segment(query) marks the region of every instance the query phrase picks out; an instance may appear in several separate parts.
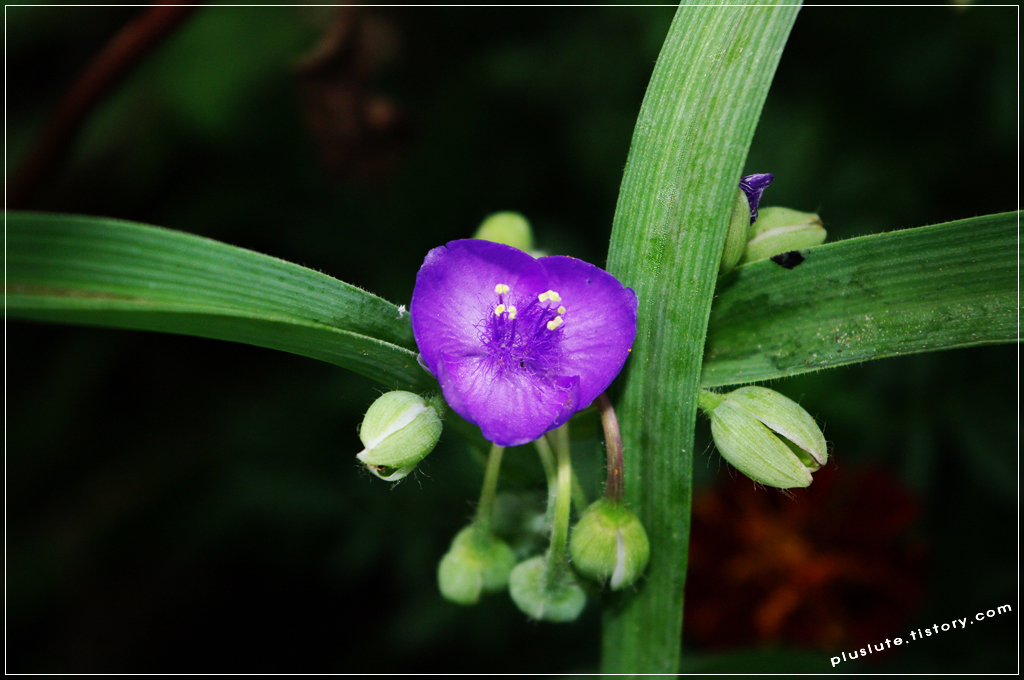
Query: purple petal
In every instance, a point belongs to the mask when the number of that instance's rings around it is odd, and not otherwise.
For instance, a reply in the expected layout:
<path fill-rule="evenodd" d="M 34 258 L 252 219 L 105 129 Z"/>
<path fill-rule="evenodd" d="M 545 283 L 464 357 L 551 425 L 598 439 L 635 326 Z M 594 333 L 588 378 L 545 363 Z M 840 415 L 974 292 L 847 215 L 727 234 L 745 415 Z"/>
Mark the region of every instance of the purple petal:
<path fill-rule="evenodd" d="M 429 252 L 418 274 L 410 307 L 412 328 L 424 362 L 434 375 L 438 375 L 438 365 L 444 353 L 460 356 L 480 355 L 484 351 L 479 339 L 480 332 L 477 326 L 492 311 L 495 285 L 505 284 L 532 296 L 544 291 L 546 283 L 544 271 L 533 257 L 515 248 L 482 240 L 467 239 L 450 242 Z"/>
<path fill-rule="evenodd" d="M 614 277 L 598 267 L 578 259 L 564 256 L 549 256 L 538 260 L 547 272 L 549 287 L 560 293 L 565 311 L 561 346 L 562 352 L 559 372 L 564 375 L 580 376 L 580 408 L 585 408 L 608 387 L 621 370 L 628 356 L 636 334 L 637 297 L 633 290 L 624 286 Z"/>
<path fill-rule="evenodd" d="M 774 175 L 770 173 L 748 175 L 740 179 L 739 187 L 746 194 L 748 202 L 750 206 L 751 214 L 750 223 L 753 224 L 757 218 L 759 202 L 764 191 L 771 183 L 774 179 Z"/>
<path fill-rule="evenodd" d="M 603 270 L 574 258 L 556 256 L 536 260 L 516 248 L 480 240 L 460 240 L 429 252 L 418 275 L 410 310 L 413 330 L 424 364 L 438 378 L 446 400 L 457 413 L 481 427 L 485 437 L 499 445 L 512 446 L 530 442 L 561 425 L 605 390 L 622 368 L 636 334 L 636 294 Z"/>
<path fill-rule="evenodd" d="M 515 446 L 531 442 L 567 421 L 578 410 L 579 378 L 559 378 L 540 380 L 525 373 L 515 372 L 500 374 L 488 357 L 454 357 L 446 354 L 439 366 L 438 376 L 446 400 L 452 408 L 467 420 L 481 427 L 483 437 L 499 446 Z"/>

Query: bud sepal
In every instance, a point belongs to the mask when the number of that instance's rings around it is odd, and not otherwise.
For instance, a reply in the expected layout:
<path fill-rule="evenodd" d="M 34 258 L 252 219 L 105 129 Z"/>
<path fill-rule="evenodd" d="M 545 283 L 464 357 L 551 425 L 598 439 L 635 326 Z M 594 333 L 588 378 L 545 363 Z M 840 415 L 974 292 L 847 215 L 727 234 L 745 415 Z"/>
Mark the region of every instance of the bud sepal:
<path fill-rule="evenodd" d="M 750 237 L 740 260 L 741 264 L 769 258 L 786 252 L 797 251 L 822 244 L 826 239 L 827 234 L 818 215 L 780 207 L 762 208 L 757 220 L 750 226 Z"/>
<path fill-rule="evenodd" d="M 450 548 L 438 565 L 438 584 L 443 597 L 455 603 L 465 605 L 475 604 L 483 593 L 499 592 L 508 586 L 509 577 L 515 565 L 515 555 L 508 544 L 473 523 L 460 531 L 453 540 Z"/>
<path fill-rule="evenodd" d="M 545 555 L 535 557 L 525 561 L 516 566 L 509 579 L 509 593 L 513 601 L 521 611 L 534 619 L 552 622 L 570 622 L 576 620 L 586 606 L 586 595 L 573 573 L 557 560 L 553 562 Z"/>
<path fill-rule="evenodd" d="M 507 211 L 494 213 L 490 215 L 482 221 L 473 238 L 508 245 L 533 255 L 534 243 L 532 229 L 528 220 L 521 213 Z"/>
<path fill-rule="evenodd" d="M 747 386 L 724 395 L 718 395 L 702 390 L 699 395 L 700 408 L 710 415 L 713 439 L 719 451 L 735 468 L 755 481 L 770 486 L 781 488 L 807 487 L 812 480 L 811 473 L 827 463 L 827 446 L 822 432 L 811 416 L 795 402 L 772 390 L 756 386 Z"/>
<path fill-rule="evenodd" d="M 588 506 L 575 526 L 570 539 L 570 552 L 573 567 L 581 574 L 591 579 L 601 582 L 607 581 L 612 590 L 620 590 L 630 586 L 640 577 L 647 565 L 650 553 L 649 542 L 645 531 L 638 517 L 622 503 L 608 498 L 603 498 Z"/>
<path fill-rule="evenodd" d="M 434 449 L 441 435 L 442 427 L 440 415 L 443 411 L 443 404 L 439 398 L 427 399 L 413 393 L 401 391 L 392 391 L 381 396 L 370 406 L 361 425 L 359 436 L 365 448 L 356 457 L 374 475 L 386 481 L 396 481 L 406 476 Z"/>

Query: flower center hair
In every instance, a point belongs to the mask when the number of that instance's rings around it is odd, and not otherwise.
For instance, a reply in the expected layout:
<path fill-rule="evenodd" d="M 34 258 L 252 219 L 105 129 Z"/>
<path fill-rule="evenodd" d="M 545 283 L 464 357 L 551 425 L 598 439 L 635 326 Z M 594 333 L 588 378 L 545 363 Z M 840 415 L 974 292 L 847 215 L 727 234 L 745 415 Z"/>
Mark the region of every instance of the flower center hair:
<path fill-rule="evenodd" d="M 500 373 L 513 370 L 527 371 L 532 374 L 545 374 L 556 371 L 561 355 L 559 347 L 565 322 L 566 309 L 558 292 L 549 290 L 539 295 L 526 298 L 515 296 L 508 284 L 498 283 L 494 289 L 496 300 L 490 311 L 478 326 L 487 354 L 497 365 Z"/>

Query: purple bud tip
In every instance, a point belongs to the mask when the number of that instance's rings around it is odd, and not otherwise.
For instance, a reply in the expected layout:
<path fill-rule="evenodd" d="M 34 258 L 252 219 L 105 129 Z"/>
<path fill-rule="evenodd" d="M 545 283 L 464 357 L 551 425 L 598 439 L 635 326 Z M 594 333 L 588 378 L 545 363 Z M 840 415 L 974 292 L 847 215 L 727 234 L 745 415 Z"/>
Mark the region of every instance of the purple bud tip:
<path fill-rule="evenodd" d="M 756 221 L 758 213 L 758 206 L 763 192 L 771 183 L 774 179 L 774 175 L 770 173 L 761 173 L 742 177 L 739 184 L 739 188 L 746 194 L 750 208 L 751 214 L 750 223 L 752 224 Z"/>

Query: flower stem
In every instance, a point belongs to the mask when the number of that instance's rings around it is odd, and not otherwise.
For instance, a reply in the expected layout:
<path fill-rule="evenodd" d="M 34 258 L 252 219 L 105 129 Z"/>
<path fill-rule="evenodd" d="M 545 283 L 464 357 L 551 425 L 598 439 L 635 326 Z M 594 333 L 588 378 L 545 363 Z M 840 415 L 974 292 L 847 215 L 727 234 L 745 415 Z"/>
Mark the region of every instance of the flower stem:
<path fill-rule="evenodd" d="M 491 449 L 486 467 L 482 490 L 474 521 L 474 525 L 478 532 L 489 534 L 490 530 L 497 485 L 504 447 L 494 444 Z"/>
<path fill-rule="evenodd" d="M 555 455 L 546 436 L 533 441 L 536 447 L 544 469 L 549 492 L 549 499 L 554 495 L 557 485 L 557 476 Z M 586 494 L 574 470 L 572 470 L 571 478 L 572 490 L 572 501 L 578 512 L 582 512 L 588 505 Z M 553 504 L 549 501 L 549 513 L 553 513 Z"/>
<path fill-rule="evenodd" d="M 623 499 L 623 454 L 621 437 L 614 409 L 607 396 L 603 392 L 596 400 L 605 434 L 607 458 L 607 479 L 605 487 L 605 497 L 620 504 Z"/>
<path fill-rule="evenodd" d="M 567 424 L 554 432 L 554 447 L 557 459 L 557 480 L 554 512 L 550 545 L 547 557 L 547 578 L 549 587 L 554 587 L 560 580 L 568 564 L 566 551 L 571 507 L 572 471 Z"/>
<path fill-rule="evenodd" d="M 572 493 L 572 499 L 573 503 L 576 507 L 577 513 L 582 513 L 588 506 L 586 494 L 574 469 L 571 471 Z"/>
<path fill-rule="evenodd" d="M 706 389 L 700 389 L 698 392 L 698 406 L 704 413 L 709 415 L 724 399 L 723 397 Z"/>
<path fill-rule="evenodd" d="M 540 459 L 544 470 L 549 491 L 555 488 L 556 482 L 556 469 L 555 456 L 546 436 L 542 437 L 534 441 Z"/>

